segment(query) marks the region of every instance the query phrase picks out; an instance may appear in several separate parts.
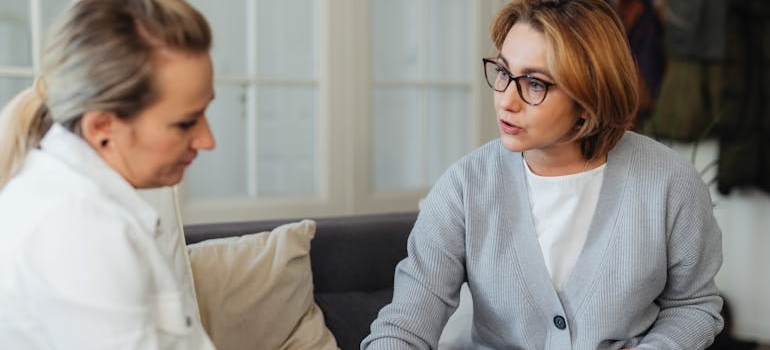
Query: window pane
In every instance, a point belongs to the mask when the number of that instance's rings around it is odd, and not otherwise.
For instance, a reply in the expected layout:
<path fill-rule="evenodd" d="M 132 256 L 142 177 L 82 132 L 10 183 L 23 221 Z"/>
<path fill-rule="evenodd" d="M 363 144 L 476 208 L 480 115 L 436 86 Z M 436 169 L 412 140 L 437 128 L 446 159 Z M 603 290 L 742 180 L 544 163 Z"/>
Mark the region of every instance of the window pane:
<path fill-rule="evenodd" d="M 421 7 L 422 1 L 406 0 L 372 0 L 372 51 L 374 75 L 375 80 L 416 80 L 421 78 L 420 74 L 421 24 L 422 14 Z"/>
<path fill-rule="evenodd" d="M 377 88 L 374 92 L 373 129 L 371 133 L 373 140 L 373 165 L 374 191 L 413 189 L 420 188 L 423 184 L 421 180 L 423 172 L 421 164 L 422 159 L 420 142 L 421 138 L 419 111 L 420 107 L 419 102 L 420 91 L 415 88 Z"/>
<path fill-rule="evenodd" d="M 0 77 L 0 107 L 3 106 L 13 98 L 17 94 L 28 87 L 32 85 L 33 82 L 32 79 L 20 78 Z"/>
<path fill-rule="evenodd" d="M 317 194 L 316 178 L 317 174 L 317 117 L 318 93 L 316 87 L 274 86 L 259 89 L 257 103 L 258 114 L 257 131 L 257 155 L 258 159 L 257 190 L 259 196 L 311 196 Z"/>
<path fill-rule="evenodd" d="M 427 160 L 428 176 L 424 185 L 429 187 L 444 172 L 446 168 L 465 154 L 470 146 L 468 131 L 470 127 L 471 115 L 469 102 L 471 98 L 469 89 L 463 88 L 447 88 L 445 89 L 432 89 L 428 94 L 428 127 L 426 131 L 429 142 L 428 149 L 429 156 Z"/>
<path fill-rule="evenodd" d="M 372 65 L 374 72 L 374 131 L 373 180 L 376 190 L 407 190 L 428 188 L 449 165 L 469 150 L 470 111 L 472 97 L 470 93 L 471 77 L 472 17 L 474 2 L 467 0 L 371 0 L 372 9 Z"/>
<path fill-rule="evenodd" d="M 43 40 L 46 40 L 48 32 L 52 25 L 55 19 L 57 19 L 67 7 L 71 1 L 53 0 L 40 0 L 41 19 L 42 23 L 43 29 L 42 33 L 44 37 Z"/>
<path fill-rule="evenodd" d="M 213 34 L 212 58 L 214 62 L 215 74 L 219 76 L 245 76 L 247 72 L 247 44 L 248 38 L 246 21 L 248 14 L 245 0 L 233 1 L 221 2 L 206 0 L 190 0 L 191 4 L 197 8 L 209 21 Z"/>
<path fill-rule="evenodd" d="M 245 90 L 242 86 L 221 84 L 216 86 L 216 98 L 209 107 L 206 115 L 216 141 L 216 148 L 212 151 L 200 151 L 198 157 L 188 170 L 185 179 L 186 191 L 193 199 L 225 197 L 242 197 L 247 195 L 246 133 L 247 129 L 245 104 L 246 96 Z"/>
<path fill-rule="evenodd" d="M 32 43 L 29 20 L 29 5 L 28 1 L 2 1 L 0 4 L 0 66 L 7 66 L 28 67 L 32 67 Z"/>
<path fill-rule="evenodd" d="M 290 79 L 314 79 L 316 75 L 317 42 L 315 33 L 317 33 L 317 1 L 311 0 L 258 0 L 257 16 L 258 36 L 258 76 L 263 77 Z"/>
<path fill-rule="evenodd" d="M 455 82 L 468 80 L 471 75 L 469 62 L 470 58 L 470 36 L 473 31 L 471 25 L 471 17 L 467 14 L 472 13 L 472 2 L 467 0 L 429 0 L 430 8 L 428 12 L 427 27 L 429 38 L 425 44 L 428 46 L 427 55 L 428 81 L 444 81 Z"/>

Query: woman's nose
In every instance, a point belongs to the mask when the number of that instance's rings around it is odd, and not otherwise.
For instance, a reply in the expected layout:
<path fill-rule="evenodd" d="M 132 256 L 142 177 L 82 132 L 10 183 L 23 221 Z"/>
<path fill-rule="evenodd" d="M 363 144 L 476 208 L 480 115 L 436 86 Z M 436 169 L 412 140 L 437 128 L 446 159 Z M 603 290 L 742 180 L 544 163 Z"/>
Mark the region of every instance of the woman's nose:
<path fill-rule="evenodd" d="M 207 119 L 206 117 L 202 117 L 200 121 L 200 127 L 192 142 L 192 149 L 199 149 L 210 150 L 214 148 L 216 144 L 214 137 Z"/>
<path fill-rule="evenodd" d="M 518 92 L 515 81 L 511 81 L 508 87 L 502 92 L 495 92 L 496 100 L 499 106 L 507 110 L 519 110 L 524 102 Z"/>

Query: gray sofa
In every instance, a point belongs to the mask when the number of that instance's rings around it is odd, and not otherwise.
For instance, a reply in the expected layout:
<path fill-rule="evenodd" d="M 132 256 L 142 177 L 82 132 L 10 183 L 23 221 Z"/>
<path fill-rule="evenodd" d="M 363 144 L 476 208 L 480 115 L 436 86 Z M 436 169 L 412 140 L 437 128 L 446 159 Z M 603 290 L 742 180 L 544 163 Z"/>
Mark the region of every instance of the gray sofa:
<path fill-rule="evenodd" d="M 310 256 L 316 304 L 322 309 L 327 327 L 334 335 L 340 348 L 344 350 L 359 349 L 360 343 L 369 332 L 369 327 L 381 308 L 391 301 L 393 292 L 393 278 L 396 264 L 406 256 L 406 242 L 417 217 L 417 212 L 316 218 L 316 234 L 311 244 Z M 208 239 L 227 237 L 271 230 L 283 224 L 299 221 L 304 218 L 190 225 L 184 227 L 187 243 L 191 244 Z M 469 349 L 471 313 L 470 308 L 451 317 L 448 323 L 455 323 L 438 344 L 440 349 Z M 716 339 L 710 349 L 757 349 L 757 342 L 743 341 L 731 337 L 729 325 L 732 320 L 727 303 L 722 311 L 728 326 Z M 470 307 L 470 295 L 461 294 L 461 304 L 458 310 Z"/>
<path fill-rule="evenodd" d="M 369 327 L 380 309 L 392 300 L 394 270 L 397 263 L 406 256 L 406 242 L 417 216 L 417 212 L 314 218 L 316 222 L 316 234 L 311 244 L 310 256 L 315 300 L 323 312 L 327 326 L 334 335 L 340 348 L 344 350 L 358 349 L 361 341 L 369 332 Z M 188 245 L 208 239 L 227 237 L 272 230 L 282 224 L 299 221 L 304 218 L 250 221 L 228 223 L 185 225 L 184 230 Z"/>

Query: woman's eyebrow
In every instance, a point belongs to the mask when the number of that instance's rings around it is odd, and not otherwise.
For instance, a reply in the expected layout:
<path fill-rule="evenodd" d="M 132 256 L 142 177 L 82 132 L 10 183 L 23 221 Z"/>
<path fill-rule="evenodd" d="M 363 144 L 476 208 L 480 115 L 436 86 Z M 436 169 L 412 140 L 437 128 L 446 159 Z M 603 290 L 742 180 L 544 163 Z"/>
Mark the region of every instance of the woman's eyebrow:
<path fill-rule="evenodd" d="M 540 68 L 526 67 L 522 70 L 521 75 L 530 75 L 534 73 L 536 73 L 544 75 L 550 79 L 554 79 L 553 78 L 549 73 L 547 70 Z M 510 67 L 507 60 L 502 54 L 498 54 L 497 59 L 501 61 L 505 66 L 507 68 L 510 70 Z M 513 72 L 510 73 L 513 74 Z"/>
<path fill-rule="evenodd" d="M 508 67 L 508 62 L 506 58 L 500 53 L 499 55 L 498 53 L 497 59 L 501 61 L 505 64 L 506 67 Z"/>

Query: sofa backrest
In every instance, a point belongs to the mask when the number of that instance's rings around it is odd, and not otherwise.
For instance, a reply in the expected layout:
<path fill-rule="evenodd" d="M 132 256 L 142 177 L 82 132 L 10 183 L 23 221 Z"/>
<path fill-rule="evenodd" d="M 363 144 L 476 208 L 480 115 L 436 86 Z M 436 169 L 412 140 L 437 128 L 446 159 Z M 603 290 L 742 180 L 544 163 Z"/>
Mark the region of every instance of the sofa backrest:
<path fill-rule="evenodd" d="M 316 222 L 316 234 L 311 246 L 311 262 L 313 273 L 315 293 L 359 291 L 366 292 L 392 288 L 395 265 L 406 256 L 406 243 L 417 216 L 417 212 L 377 214 L 313 218 Z M 246 221 L 240 222 L 187 225 L 183 227 L 188 245 L 208 239 L 234 236 L 271 230 L 285 223 L 300 221 L 300 218 L 287 219 Z"/>

